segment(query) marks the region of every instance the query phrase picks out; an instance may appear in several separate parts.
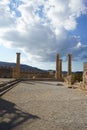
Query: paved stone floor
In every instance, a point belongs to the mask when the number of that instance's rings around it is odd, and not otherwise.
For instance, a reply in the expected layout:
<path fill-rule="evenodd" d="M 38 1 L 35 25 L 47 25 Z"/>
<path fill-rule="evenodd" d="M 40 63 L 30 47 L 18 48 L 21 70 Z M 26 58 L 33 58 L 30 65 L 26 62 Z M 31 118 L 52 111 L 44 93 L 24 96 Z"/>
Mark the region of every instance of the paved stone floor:
<path fill-rule="evenodd" d="M 25 81 L 18 84 L 18 85 L 9 91 L 0 98 L 0 130 L 87 130 L 87 92 L 83 91 L 79 89 L 70 89 L 66 87 L 60 83 L 57 86 L 57 82 L 53 82 L 37 81 L 33 82 L 29 81 Z"/>

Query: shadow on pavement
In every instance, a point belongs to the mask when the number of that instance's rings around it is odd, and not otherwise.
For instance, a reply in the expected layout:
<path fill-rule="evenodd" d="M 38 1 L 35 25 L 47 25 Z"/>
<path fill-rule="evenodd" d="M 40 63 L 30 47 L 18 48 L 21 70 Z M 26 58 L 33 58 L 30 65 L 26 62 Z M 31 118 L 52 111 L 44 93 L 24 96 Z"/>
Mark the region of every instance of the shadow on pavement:
<path fill-rule="evenodd" d="M 28 125 L 34 121 L 41 118 L 38 117 L 38 116 L 27 113 L 22 111 L 23 110 L 18 109 L 16 105 L 15 104 L 1 98 L 0 99 L 0 130 L 12 130 L 12 128 L 16 127 L 24 123 L 24 122 L 28 121 Z"/>
<path fill-rule="evenodd" d="M 52 84 L 54 83 L 52 82 L 48 83 L 50 82 L 42 82 L 36 81 L 36 83 L 48 85 L 55 86 L 64 86 L 63 83 Z"/>
<path fill-rule="evenodd" d="M 0 92 L 0 96 L 3 96 L 4 94 L 12 89 L 18 85 L 19 83 L 12 85 L 7 87 L 6 89 L 5 87 L 5 91 Z"/>
<path fill-rule="evenodd" d="M 63 86 L 65 85 L 61 83 L 57 83 L 57 86 Z"/>
<path fill-rule="evenodd" d="M 55 85 L 55 86 L 57 85 L 52 83 L 54 82 L 51 83 L 51 80 L 49 84 L 49 82 L 39 81 L 35 81 L 35 83 L 48 85 L 53 85 L 51 86 Z"/>
<path fill-rule="evenodd" d="M 21 83 L 33 85 L 35 85 L 34 80 L 33 83 L 29 81 L 21 81 Z"/>

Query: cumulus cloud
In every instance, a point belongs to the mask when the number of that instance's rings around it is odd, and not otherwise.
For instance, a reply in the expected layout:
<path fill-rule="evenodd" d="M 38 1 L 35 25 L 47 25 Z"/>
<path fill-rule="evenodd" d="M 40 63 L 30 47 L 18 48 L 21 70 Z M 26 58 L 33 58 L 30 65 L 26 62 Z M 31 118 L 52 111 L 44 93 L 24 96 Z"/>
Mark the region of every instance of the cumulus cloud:
<path fill-rule="evenodd" d="M 83 14 L 87 13 L 87 9 L 84 1 L 82 0 L 77 0 L 79 1 L 73 0 L 65 0 L 67 1 L 61 0 L 31 0 L 33 1 L 25 0 L 15 0 L 15 2 L 12 0 L 4 0 L 2 1 L 4 2 L 0 1 L 0 14 L 1 12 L 0 19 L 0 28 L 2 32 L 2 34 L 0 34 L 0 43 L 5 46 L 8 47 L 13 48 L 17 48 L 23 50 L 26 54 L 30 55 L 32 61 L 32 58 L 37 61 L 45 61 L 43 62 L 50 61 L 54 62 L 56 53 L 60 53 L 62 57 L 68 53 L 72 53 L 75 57 L 75 55 L 80 56 L 78 55 L 86 51 L 86 47 L 80 42 L 80 38 L 78 36 L 74 36 L 69 34 L 69 31 L 74 30 L 76 29 L 77 25 L 77 18 L 81 16 Z M 3 16 L 2 14 L 3 11 Z"/>
<path fill-rule="evenodd" d="M 7 0 L 2 0 L 4 1 L 0 1 L 0 17 L 1 15 L 0 20 L 0 28 L 4 28 L 9 27 L 14 24 L 14 19 L 11 13 L 10 14 L 9 6 L 8 8 L 9 1 Z"/>

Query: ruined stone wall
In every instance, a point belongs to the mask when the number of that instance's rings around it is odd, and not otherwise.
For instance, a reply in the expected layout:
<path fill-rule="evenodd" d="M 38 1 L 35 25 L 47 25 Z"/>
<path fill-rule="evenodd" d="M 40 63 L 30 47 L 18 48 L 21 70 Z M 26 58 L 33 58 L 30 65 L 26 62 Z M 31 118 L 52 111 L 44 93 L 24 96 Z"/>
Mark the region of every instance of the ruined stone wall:
<path fill-rule="evenodd" d="M 0 66 L 0 78 L 12 78 L 13 68 L 12 67 L 4 66 Z"/>
<path fill-rule="evenodd" d="M 84 62 L 83 68 L 83 72 L 87 71 L 87 62 Z"/>
<path fill-rule="evenodd" d="M 40 78 L 55 78 L 55 74 L 54 73 L 52 74 L 51 72 L 51 74 L 48 72 L 34 71 L 21 71 L 20 74 L 20 78 L 29 78 L 27 79 L 31 78 L 29 79 L 33 78 L 31 79 Z"/>
<path fill-rule="evenodd" d="M 84 62 L 83 67 L 83 80 L 80 84 L 80 87 L 83 89 L 87 89 L 87 62 Z"/>

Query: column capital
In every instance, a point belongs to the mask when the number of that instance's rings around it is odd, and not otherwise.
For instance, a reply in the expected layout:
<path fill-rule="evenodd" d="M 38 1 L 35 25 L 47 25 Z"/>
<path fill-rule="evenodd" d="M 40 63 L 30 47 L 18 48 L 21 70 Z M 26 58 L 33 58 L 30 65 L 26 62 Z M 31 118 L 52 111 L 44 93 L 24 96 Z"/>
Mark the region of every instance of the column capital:
<path fill-rule="evenodd" d="M 18 52 L 15 54 L 19 55 L 22 53 Z"/>

